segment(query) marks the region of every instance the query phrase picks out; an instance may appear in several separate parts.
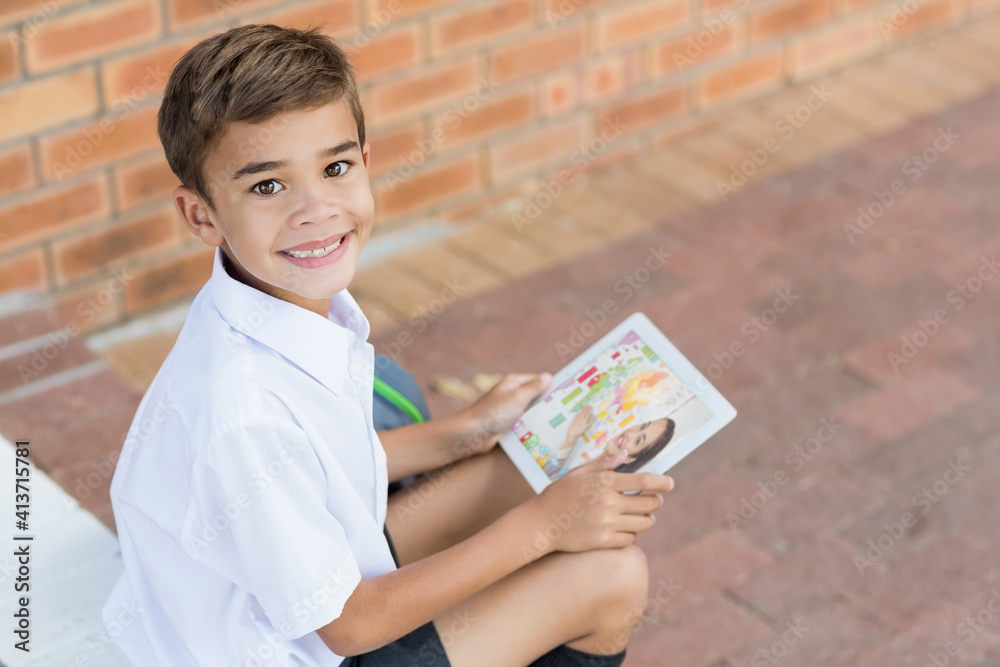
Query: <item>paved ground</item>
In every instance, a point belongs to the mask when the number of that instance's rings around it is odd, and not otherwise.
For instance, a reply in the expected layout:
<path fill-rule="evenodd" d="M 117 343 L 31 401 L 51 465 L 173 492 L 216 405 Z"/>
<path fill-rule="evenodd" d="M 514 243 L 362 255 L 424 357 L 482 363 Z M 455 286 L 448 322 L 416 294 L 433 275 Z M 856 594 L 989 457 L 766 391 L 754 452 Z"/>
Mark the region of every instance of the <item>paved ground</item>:
<path fill-rule="evenodd" d="M 996 528 L 1000 478 L 1000 346 L 998 340 L 1000 214 L 1000 91 L 929 117 L 902 130 L 831 155 L 742 192 L 724 204 L 665 220 L 652 230 L 455 304 L 440 316 L 397 358 L 424 381 L 441 372 L 469 381 L 476 372 L 557 370 L 562 365 L 557 350 L 611 298 L 618 308 L 592 339 L 637 309 L 651 317 L 738 408 L 739 416 L 730 426 L 673 470 L 677 484 L 653 531 L 641 538 L 653 565 L 652 586 L 665 602 L 652 603 L 626 664 L 636 667 L 663 665 L 915 665 L 1000 664 L 1000 532 Z M 645 277 L 638 267 L 660 246 L 674 255 L 627 299 L 615 286 L 627 276 Z M 400 337 L 397 329 L 373 340 L 383 350 Z M 782 294 L 793 302 L 784 314 L 770 310 Z M 448 401 L 434 399 L 437 415 L 454 409 Z M 859 221 L 859 206 L 878 214 Z M 923 155 L 928 169 L 907 162 Z"/>
<path fill-rule="evenodd" d="M 478 372 L 557 370 L 562 364 L 556 349 L 613 298 L 618 308 L 594 333 L 595 338 L 633 310 L 644 310 L 738 407 L 738 419 L 673 470 L 678 486 L 643 543 L 651 559 L 654 599 L 629 651 L 628 666 L 1000 664 L 1000 533 L 994 526 L 999 493 L 1000 393 L 992 379 L 1000 368 L 1000 350 L 992 327 L 1000 300 L 993 256 L 999 250 L 1000 102 L 996 21 L 731 110 L 609 170 L 593 169 L 516 233 L 508 211 L 464 229 L 461 234 L 361 273 L 355 291 L 377 332 L 372 341 L 383 352 L 405 339 L 397 357 L 428 387 L 436 374 L 469 381 Z M 106 485 L 126 427 L 172 333 L 116 344 L 99 356 L 53 309 L 0 318 L 0 433 L 36 440 L 36 463 L 110 527 Z M 777 134 L 777 121 L 808 103 L 812 85 L 826 83 L 834 94 L 788 137 Z M 776 135 L 782 143 L 745 183 L 728 178 Z M 672 255 L 649 277 L 637 269 L 660 247 Z M 457 301 L 441 313 L 435 306 L 456 277 L 463 286 Z M 460 404 L 431 392 L 432 411 L 442 417 Z M 792 303 L 784 314 L 769 311 L 781 294 Z M 735 189 L 720 203 L 719 180 Z M 406 322 L 422 312 L 428 327 Z M 615 289 L 630 275 L 633 291 Z"/>

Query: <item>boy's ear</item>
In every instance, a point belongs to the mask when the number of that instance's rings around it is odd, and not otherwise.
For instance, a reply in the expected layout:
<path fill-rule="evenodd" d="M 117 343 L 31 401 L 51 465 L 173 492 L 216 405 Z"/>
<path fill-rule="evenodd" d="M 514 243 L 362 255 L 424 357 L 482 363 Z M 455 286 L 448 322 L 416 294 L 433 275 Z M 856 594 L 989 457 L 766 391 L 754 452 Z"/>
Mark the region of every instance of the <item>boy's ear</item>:
<path fill-rule="evenodd" d="M 366 141 L 362 148 L 363 158 L 363 162 L 367 171 L 369 169 L 370 151 L 370 144 Z"/>
<path fill-rule="evenodd" d="M 176 187 L 173 193 L 173 199 L 176 208 L 184 223 L 191 232 L 209 246 L 214 247 L 220 246 L 224 240 L 222 234 L 212 221 L 209 215 L 207 206 L 201 197 L 185 186 L 181 185 Z"/>

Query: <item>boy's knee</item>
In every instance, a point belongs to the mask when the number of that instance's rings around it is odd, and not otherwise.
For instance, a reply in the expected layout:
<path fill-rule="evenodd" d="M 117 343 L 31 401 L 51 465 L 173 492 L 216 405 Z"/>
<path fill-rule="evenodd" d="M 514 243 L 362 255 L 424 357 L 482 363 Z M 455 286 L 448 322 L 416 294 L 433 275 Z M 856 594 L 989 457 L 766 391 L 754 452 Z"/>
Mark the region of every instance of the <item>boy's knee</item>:
<path fill-rule="evenodd" d="M 624 595 L 631 598 L 641 598 L 641 602 L 644 606 L 648 592 L 649 582 L 649 570 L 648 561 L 644 551 L 636 543 L 617 550 L 618 561 L 616 575 Z"/>
<path fill-rule="evenodd" d="M 644 552 L 639 546 L 633 544 L 625 547 L 599 550 L 588 552 L 593 558 L 591 564 L 592 570 L 588 575 L 589 582 L 601 582 L 604 595 L 605 603 L 618 600 L 628 604 L 644 606 L 649 586 L 649 570 L 647 558 Z"/>

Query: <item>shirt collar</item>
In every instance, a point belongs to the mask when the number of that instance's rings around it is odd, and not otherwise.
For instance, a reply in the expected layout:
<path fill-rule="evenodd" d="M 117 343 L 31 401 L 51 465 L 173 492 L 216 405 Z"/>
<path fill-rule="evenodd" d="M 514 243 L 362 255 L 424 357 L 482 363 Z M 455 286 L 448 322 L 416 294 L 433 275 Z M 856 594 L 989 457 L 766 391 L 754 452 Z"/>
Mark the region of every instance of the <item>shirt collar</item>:
<path fill-rule="evenodd" d="M 224 269 L 222 248 L 216 248 L 212 275 L 209 281 L 212 299 L 222 318 L 234 329 L 273 350 L 336 393 L 340 393 L 349 365 L 349 350 L 356 339 L 366 341 L 370 331 L 370 325 L 357 303 L 345 288 L 331 298 L 329 316 L 324 318 L 309 310 L 269 295 L 234 279 Z"/>

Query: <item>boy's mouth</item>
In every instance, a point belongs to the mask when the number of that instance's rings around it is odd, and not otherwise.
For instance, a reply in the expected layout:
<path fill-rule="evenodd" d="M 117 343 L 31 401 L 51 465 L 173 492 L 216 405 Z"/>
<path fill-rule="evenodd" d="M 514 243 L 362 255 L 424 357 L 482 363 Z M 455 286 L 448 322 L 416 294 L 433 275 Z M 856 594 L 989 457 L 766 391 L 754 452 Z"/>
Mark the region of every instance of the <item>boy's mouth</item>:
<path fill-rule="evenodd" d="M 280 252 L 290 257 L 301 259 L 304 258 L 319 258 L 324 257 L 338 248 L 350 232 L 347 232 L 330 243 L 328 239 L 321 242 L 329 244 L 318 248 L 294 250 L 284 250 Z M 314 245 L 312 244 L 303 244 L 303 246 Z"/>

